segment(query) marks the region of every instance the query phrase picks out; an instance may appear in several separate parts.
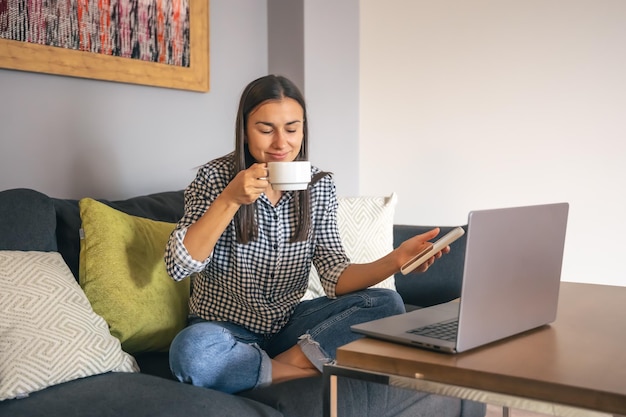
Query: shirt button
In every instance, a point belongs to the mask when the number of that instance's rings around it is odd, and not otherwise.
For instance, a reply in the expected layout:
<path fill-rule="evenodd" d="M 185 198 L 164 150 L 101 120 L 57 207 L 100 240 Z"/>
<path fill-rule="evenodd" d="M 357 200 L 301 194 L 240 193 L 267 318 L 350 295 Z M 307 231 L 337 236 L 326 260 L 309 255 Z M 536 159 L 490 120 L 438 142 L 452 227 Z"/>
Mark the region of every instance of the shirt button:
<path fill-rule="evenodd" d="M 277 250 L 278 249 L 278 245 L 276 244 L 274 244 L 273 247 L 274 250 Z"/>
<path fill-rule="evenodd" d="M 278 215 L 276 214 L 274 214 L 274 219 L 277 220 L 278 220 Z"/>

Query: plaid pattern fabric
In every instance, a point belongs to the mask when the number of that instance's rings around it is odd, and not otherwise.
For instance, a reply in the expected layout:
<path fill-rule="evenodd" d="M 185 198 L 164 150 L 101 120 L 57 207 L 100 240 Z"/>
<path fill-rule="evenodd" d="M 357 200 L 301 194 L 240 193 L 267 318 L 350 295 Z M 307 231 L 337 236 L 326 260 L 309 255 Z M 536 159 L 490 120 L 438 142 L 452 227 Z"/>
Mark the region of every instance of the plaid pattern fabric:
<path fill-rule="evenodd" d="M 286 191 L 277 205 L 273 206 L 264 194 L 255 202 L 259 231 L 257 240 L 244 245 L 237 243 L 234 222 L 230 224 L 217 242 L 213 252 L 206 261 L 200 262 L 192 259 L 182 243 L 188 226 L 198 220 L 229 182 L 229 168 L 232 163 L 232 153 L 224 157 L 210 162 L 200 168 L 195 179 L 185 190 L 185 214 L 172 234 L 166 250 L 165 259 L 169 274 L 176 280 L 181 280 L 195 273 L 189 313 L 211 321 L 229 321 L 243 326 L 256 333 L 271 334 L 278 332 L 286 323 L 306 291 L 312 261 L 318 271 L 328 296 L 335 297 L 334 288 L 339 276 L 350 262 L 343 249 L 337 225 L 337 201 L 335 185 L 330 176 L 326 176 L 311 187 L 312 215 L 309 236 L 306 241 L 290 243 L 290 239 L 295 230 L 297 214 L 294 202 L 294 191 Z M 319 168 L 313 167 L 312 174 L 319 172 Z"/>

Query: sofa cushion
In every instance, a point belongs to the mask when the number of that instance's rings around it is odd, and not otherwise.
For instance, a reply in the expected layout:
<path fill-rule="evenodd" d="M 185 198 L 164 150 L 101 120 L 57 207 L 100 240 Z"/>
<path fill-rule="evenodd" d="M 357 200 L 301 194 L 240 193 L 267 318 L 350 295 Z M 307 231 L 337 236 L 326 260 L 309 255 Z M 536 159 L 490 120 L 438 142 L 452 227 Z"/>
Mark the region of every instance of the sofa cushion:
<path fill-rule="evenodd" d="M 90 304 L 59 254 L 54 252 L 0 251 L 0 358 L 0 400 L 23 397 L 52 385 L 96 374 L 112 371 L 132 372 L 139 371 L 133 358 L 121 350 L 119 341 L 110 335 L 106 322 L 93 311 Z"/>
<path fill-rule="evenodd" d="M 80 284 L 96 312 L 106 319 L 112 334 L 120 340 L 125 351 L 132 353 L 151 351 L 167 351 L 172 339 L 186 324 L 190 286 L 190 280 L 175 282 L 167 274 L 163 257 L 168 238 L 175 225 L 171 223 L 156 221 L 123 213 L 91 198 L 84 198 L 79 203 L 83 234 L 81 242 L 79 277 Z"/>
<path fill-rule="evenodd" d="M 0 402 L 0 416 L 15 417 L 66 417 L 70 416 L 91 417 L 168 417 L 174 416 L 197 417 L 280 417 L 282 414 L 266 405 L 248 399 L 143 374 L 131 374 L 109 373 L 61 384 L 33 394 L 30 398 Z"/>
<path fill-rule="evenodd" d="M 344 248 L 352 263 L 364 263 L 373 261 L 386 255 L 393 250 L 393 222 L 397 200 L 397 195 L 393 193 L 387 197 L 372 197 L 368 196 L 356 197 L 338 197 L 337 223 Z M 325 295 L 317 271 L 312 267 L 307 291 L 303 299 L 311 299 Z M 395 289 L 395 282 L 393 276 L 372 287 Z"/>
<path fill-rule="evenodd" d="M 0 250 L 57 251 L 57 246 L 55 232 L 56 223 L 54 206 L 52 202 L 45 194 L 29 189 L 12 189 L 10 190 L 0 191 Z"/>
<path fill-rule="evenodd" d="M 183 215 L 184 208 L 183 191 L 167 191 L 157 193 L 113 201 L 101 199 L 97 201 L 128 214 L 149 219 L 168 222 L 177 222 Z M 56 214 L 58 251 L 60 252 L 77 280 L 79 273 L 79 251 L 80 247 L 79 230 L 81 226 L 81 222 L 79 213 L 78 200 L 52 198 Z"/>

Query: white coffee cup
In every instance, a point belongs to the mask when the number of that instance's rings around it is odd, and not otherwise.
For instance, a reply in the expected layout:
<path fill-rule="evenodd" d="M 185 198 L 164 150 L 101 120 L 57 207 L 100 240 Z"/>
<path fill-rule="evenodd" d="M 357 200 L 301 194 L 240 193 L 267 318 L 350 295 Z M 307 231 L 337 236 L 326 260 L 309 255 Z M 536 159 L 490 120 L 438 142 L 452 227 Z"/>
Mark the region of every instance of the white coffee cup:
<path fill-rule="evenodd" d="M 309 161 L 293 161 L 289 162 L 268 162 L 268 168 L 269 174 L 268 178 L 271 185 L 274 190 L 302 190 L 306 189 L 311 179 L 311 166 Z"/>

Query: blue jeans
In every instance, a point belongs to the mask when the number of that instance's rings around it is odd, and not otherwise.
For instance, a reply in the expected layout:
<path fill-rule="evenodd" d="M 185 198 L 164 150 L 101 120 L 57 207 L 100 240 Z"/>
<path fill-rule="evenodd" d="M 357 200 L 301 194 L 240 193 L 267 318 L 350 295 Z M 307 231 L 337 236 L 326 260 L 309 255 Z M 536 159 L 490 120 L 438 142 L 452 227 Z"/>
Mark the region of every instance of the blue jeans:
<path fill-rule="evenodd" d="M 189 325 L 175 337 L 170 347 L 170 367 L 174 375 L 179 381 L 225 392 L 232 393 L 269 385 L 272 378 L 272 358 L 295 345 L 299 344 L 307 358 L 321 371 L 324 364 L 334 360 L 337 347 L 362 337 L 349 329 L 351 325 L 405 312 L 403 301 L 396 291 L 384 289 L 367 289 L 331 299 L 324 297 L 303 301 L 297 306 L 290 320 L 281 331 L 275 334 L 256 334 L 234 323 L 206 321 L 196 317 L 190 319 Z"/>

